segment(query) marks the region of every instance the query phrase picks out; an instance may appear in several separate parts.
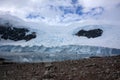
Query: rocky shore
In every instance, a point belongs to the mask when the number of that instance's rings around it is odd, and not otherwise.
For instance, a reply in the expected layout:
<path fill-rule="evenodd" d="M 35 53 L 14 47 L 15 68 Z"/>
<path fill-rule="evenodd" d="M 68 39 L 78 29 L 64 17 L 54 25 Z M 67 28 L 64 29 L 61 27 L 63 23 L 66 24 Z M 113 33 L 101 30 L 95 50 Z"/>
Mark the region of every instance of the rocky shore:
<path fill-rule="evenodd" d="M 59 62 L 50 62 L 32 63 L 19 63 L 7 62 L 3 59 L 1 57 L 0 62 L 0 80 L 120 80 L 120 56 L 114 56 L 112 57 L 102 57 L 104 58 L 98 57 L 93 57 L 88 59 L 74 60 L 65 61 Z"/>

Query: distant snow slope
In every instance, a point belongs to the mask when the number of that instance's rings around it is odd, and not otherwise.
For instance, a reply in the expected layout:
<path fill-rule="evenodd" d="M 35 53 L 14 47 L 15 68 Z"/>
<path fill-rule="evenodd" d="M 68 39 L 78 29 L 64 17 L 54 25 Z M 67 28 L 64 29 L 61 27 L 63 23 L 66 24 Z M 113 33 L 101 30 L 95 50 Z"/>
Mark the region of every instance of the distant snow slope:
<path fill-rule="evenodd" d="M 15 17 L 7 14 L 0 14 L 0 23 L 4 24 L 5 21 L 9 21 L 14 25 L 19 25 L 23 27 L 27 27 L 33 31 L 37 33 L 37 37 L 36 38 L 29 41 L 28 42 L 24 41 L 16 41 L 6 40 L 2 40 L 0 41 L 0 45 L 16 45 L 29 46 L 38 45 L 38 46 L 42 45 L 52 47 L 50 46 L 54 46 L 71 45 L 82 45 L 97 46 L 113 48 L 117 48 L 120 49 L 120 26 L 118 25 L 112 25 L 112 23 L 107 23 L 98 21 L 94 21 L 90 20 L 81 22 L 75 22 L 70 24 L 52 25 L 45 24 L 41 22 L 38 23 L 26 22 Z M 89 38 L 84 37 L 80 37 L 73 35 L 77 32 L 82 29 L 87 30 L 94 29 L 98 28 L 99 28 L 103 30 L 103 33 L 101 37 L 93 38 L 87 39 Z M 3 20 L 4 19 L 3 23 L 1 20 Z"/>

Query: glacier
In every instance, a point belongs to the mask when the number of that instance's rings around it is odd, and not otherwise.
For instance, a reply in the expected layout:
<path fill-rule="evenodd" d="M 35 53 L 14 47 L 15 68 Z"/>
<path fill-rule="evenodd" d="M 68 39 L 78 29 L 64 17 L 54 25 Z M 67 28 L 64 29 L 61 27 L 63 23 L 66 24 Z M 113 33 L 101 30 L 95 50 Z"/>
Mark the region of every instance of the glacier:
<path fill-rule="evenodd" d="M 85 20 L 69 23 L 65 23 L 59 24 L 59 23 L 55 25 L 53 24 L 54 25 L 47 24 L 43 22 L 30 22 L 22 20 L 15 16 L 13 16 L 6 14 L 1 14 L 0 12 L 0 24 L 4 24 L 3 25 L 7 22 L 11 23 L 14 27 L 20 27 L 29 29 L 32 32 L 36 32 L 37 37 L 34 39 L 26 42 L 25 40 L 18 41 L 6 40 L 1 39 L 0 41 L 0 45 L 15 45 L 28 46 L 32 46 L 36 45 L 39 46 L 43 45 L 49 47 L 55 46 L 70 45 L 83 45 L 96 46 L 112 48 L 116 48 L 120 49 L 120 24 L 117 23 L 119 22 L 114 23 L 114 22 L 101 21 L 97 20 Z M 85 30 L 97 29 L 98 28 L 103 30 L 103 32 L 102 36 L 95 38 L 91 38 L 89 39 L 85 37 L 79 37 L 74 34 L 78 32 L 78 31 L 82 29 Z"/>
<path fill-rule="evenodd" d="M 120 55 L 120 27 L 118 23 L 116 25 L 111 22 L 89 20 L 83 21 L 74 22 L 69 24 L 62 24 L 52 25 L 46 24 L 42 22 L 36 23 L 31 22 L 27 22 L 15 17 L 15 16 L 0 14 L 0 24 L 4 24 L 3 25 L 7 22 L 9 22 L 15 27 L 27 28 L 30 29 L 31 32 L 36 32 L 37 37 L 36 38 L 26 42 L 25 40 L 17 41 L 8 40 L 0 39 L 0 57 L 3 58 L 4 58 L 9 61 L 18 62 L 44 62 L 55 61 L 72 60 L 77 59 L 88 58 L 94 56 L 98 56 L 102 57 L 107 56 L 111 56 Z M 82 29 L 86 30 L 97 29 L 95 28 L 99 28 L 103 30 L 103 32 L 102 36 L 95 38 L 91 38 L 89 39 L 85 37 L 81 37 L 75 36 L 75 33 Z"/>
<path fill-rule="evenodd" d="M 53 47 L 37 46 L 30 46 L 32 47 L 27 46 L 21 47 L 23 46 L 6 45 L 2 46 L 0 46 L 0 56 L 1 58 L 5 58 L 7 61 L 18 62 L 49 62 L 56 61 L 71 60 L 75 60 L 84 58 L 95 57 L 95 56 L 98 57 L 113 56 L 120 55 L 120 49 L 110 48 L 103 47 L 89 46 L 72 45 L 66 46 Z"/>

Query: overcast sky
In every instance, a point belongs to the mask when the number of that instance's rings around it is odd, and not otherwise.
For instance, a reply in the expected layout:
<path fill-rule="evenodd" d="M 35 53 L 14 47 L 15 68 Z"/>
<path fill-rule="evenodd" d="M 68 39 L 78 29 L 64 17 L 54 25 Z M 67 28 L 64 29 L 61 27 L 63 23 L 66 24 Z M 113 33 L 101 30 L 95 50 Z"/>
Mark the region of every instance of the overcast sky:
<path fill-rule="evenodd" d="M 120 0 L 0 0 L 0 13 L 5 13 L 13 15 L 18 17 L 24 20 L 28 21 L 41 22 L 41 21 L 45 22 L 49 24 L 50 23 L 67 23 L 75 21 L 79 21 L 91 19 L 94 20 L 99 20 L 116 21 L 120 21 Z"/>

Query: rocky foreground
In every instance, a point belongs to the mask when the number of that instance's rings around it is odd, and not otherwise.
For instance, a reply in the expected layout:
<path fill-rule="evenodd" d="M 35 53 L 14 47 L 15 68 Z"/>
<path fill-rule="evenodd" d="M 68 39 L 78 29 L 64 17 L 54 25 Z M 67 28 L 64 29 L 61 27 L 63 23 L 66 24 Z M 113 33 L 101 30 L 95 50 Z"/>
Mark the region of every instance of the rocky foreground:
<path fill-rule="evenodd" d="M 89 59 L 76 60 L 57 62 L 49 62 L 43 63 L 45 62 L 37 63 L 19 63 L 5 62 L 4 59 L 0 59 L 0 80 L 120 80 L 120 56 L 115 56 L 113 57 L 107 57 L 101 58 L 97 57 L 93 57 Z"/>

